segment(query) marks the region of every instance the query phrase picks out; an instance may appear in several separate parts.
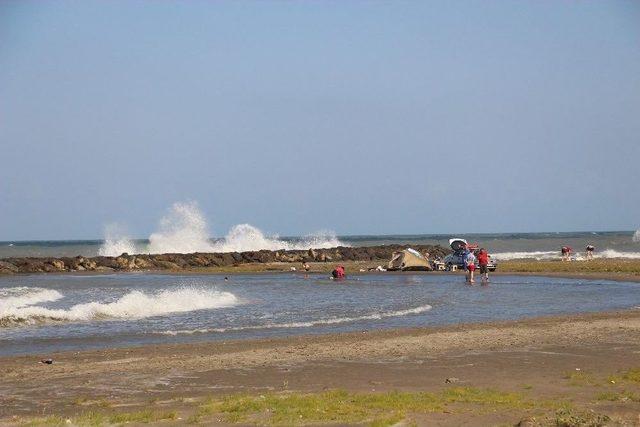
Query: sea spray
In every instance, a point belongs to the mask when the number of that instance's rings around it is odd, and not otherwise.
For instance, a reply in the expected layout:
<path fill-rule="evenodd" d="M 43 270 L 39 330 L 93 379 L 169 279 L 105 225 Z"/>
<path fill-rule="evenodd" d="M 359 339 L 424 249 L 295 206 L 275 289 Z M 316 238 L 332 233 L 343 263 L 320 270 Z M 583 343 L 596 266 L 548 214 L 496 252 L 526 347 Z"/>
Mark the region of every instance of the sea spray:
<path fill-rule="evenodd" d="M 240 224 L 233 227 L 222 241 L 216 243 L 214 246 L 216 252 L 235 252 L 269 250 L 304 250 L 312 248 L 318 249 L 335 247 L 343 245 L 332 232 L 324 232 L 307 236 L 299 242 L 289 242 L 279 239 L 278 236 L 265 236 L 263 232 L 257 228 L 249 224 Z"/>
<path fill-rule="evenodd" d="M 164 290 L 154 294 L 150 294 L 134 289 L 115 301 L 107 303 L 94 301 L 75 305 L 67 309 L 54 309 L 34 305 L 39 303 L 57 300 L 63 296 L 56 291 L 50 290 L 49 296 L 31 297 L 29 301 L 22 299 L 19 304 L 12 300 L 0 299 L 0 326 L 9 326 L 17 324 L 31 324 L 49 321 L 87 321 L 101 319 L 137 319 L 174 313 L 187 312 L 198 310 L 230 307 L 239 304 L 238 298 L 231 293 L 214 290 L 189 287 L 183 287 L 178 289 Z M 31 293 L 35 295 L 44 290 L 38 290 Z"/>
<path fill-rule="evenodd" d="M 149 238 L 149 243 L 148 252 L 153 254 L 174 253 L 215 252 L 215 248 L 209 239 L 209 235 L 206 220 L 197 203 L 193 201 L 189 202 L 178 202 L 173 204 L 167 215 L 162 218 L 160 222 L 160 230 L 152 234 Z"/>
<path fill-rule="evenodd" d="M 639 243 L 640 241 L 640 229 L 636 230 L 632 238 L 632 241 L 635 243 Z"/>
<path fill-rule="evenodd" d="M 298 250 L 331 248 L 339 246 L 348 246 L 340 241 L 334 233 L 325 231 L 309 235 L 297 241 L 285 241 L 276 236 L 267 236 L 258 228 L 249 224 L 238 224 L 231 228 L 225 237 L 214 242 L 209 237 L 209 232 L 206 219 L 196 201 L 174 203 L 159 223 L 159 230 L 151 234 L 147 249 L 136 248 L 132 241 L 122 232 L 122 228 L 112 225 L 105 228 L 105 242 L 99 250 L 99 255 L 106 256 L 118 256 L 125 252 L 130 254 L 143 253 L 157 254 L 172 253 L 217 252 L 238 252 L 268 250 Z"/>
<path fill-rule="evenodd" d="M 104 234 L 105 236 L 104 242 L 98 250 L 98 255 L 103 256 L 118 256 L 124 253 L 133 254 L 138 252 L 133 242 L 129 237 L 122 225 L 114 223 L 105 226 Z"/>
<path fill-rule="evenodd" d="M 494 260 L 499 261 L 503 261 L 525 259 L 534 259 L 538 261 L 553 260 L 557 260 L 561 258 L 560 251 L 530 251 L 528 252 L 508 252 L 492 253 L 491 255 Z M 625 259 L 640 259 L 640 252 L 624 252 L 611 249 L 604 249 L 602 250 L 597 250 L 594 255 L 594 258 L 608 259 L 612 258 Z M 576 260 L 584 260 L 583 254 L 577 253 L 575 256 Z"/>

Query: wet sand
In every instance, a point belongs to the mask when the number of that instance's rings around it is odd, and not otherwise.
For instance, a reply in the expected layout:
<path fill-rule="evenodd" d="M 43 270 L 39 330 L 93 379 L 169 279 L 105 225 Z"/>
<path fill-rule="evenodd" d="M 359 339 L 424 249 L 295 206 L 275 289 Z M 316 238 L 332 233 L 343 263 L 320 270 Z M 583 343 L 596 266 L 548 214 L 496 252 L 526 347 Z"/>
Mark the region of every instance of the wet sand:
<path fill-rule="evenodd" d="M 620 312 L 539 318 L 510 322 L 458 325 L 453 326 L 244 341 L 151 346 L 0 358 L 0 420 L 7 425 L 36 416 L 55 414 L 70 416 L 85 410 L 131 411 L 150 407 L 176 410 L 181 420 L 173 420 L 178 424 L 197 408 L 197 402 L 208 396 L 244 392 L 259 394 L 267 391 L 288 392 L 314 392 L 337 388 L 355 391 L 374 392 L 393 390 L 418 391 L 438 391 L 453 385 L 488 388 L 526 393 L 532 399 L 565 399 L 582 410 L 595 410 L 629 423 L 639 422 L 640 403 L 630 400 L 614 402 L 596 400 L 596 395 L 602 391 L 640 389 L 640 384 L 608 384 L 606 377 L 620 371 L 640 367 L 640 309 Z M 549 416 L 519 409 L 489 412 L 459 411 L 415 415 L 412 419 L 421 425 L 492 425 L 498 423 L 513 424 L 528 416 Z M 595 378 L 597 384 L 574 384 L 574 372 Z M 54 365 L 38 363 L 42 357 L 53 357 Z M 216 424 L 219 417 L 204 421 Z"/>

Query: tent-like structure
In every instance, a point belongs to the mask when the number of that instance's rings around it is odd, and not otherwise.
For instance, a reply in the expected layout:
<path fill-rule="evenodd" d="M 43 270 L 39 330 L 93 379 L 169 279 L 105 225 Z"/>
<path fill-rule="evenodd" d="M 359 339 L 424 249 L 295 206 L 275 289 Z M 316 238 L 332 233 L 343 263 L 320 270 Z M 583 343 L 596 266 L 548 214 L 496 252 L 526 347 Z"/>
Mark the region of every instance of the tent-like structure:
<path fill-rule="evenodd" d="M 388 270 L 393 271 L 401 270 L 404 271 L 428 271 L 432 270 L 431 265 L 425 257 L 417 251 L 409 248 L 405 250 L 394 252 L 391 259 L 388 264 Z"/>

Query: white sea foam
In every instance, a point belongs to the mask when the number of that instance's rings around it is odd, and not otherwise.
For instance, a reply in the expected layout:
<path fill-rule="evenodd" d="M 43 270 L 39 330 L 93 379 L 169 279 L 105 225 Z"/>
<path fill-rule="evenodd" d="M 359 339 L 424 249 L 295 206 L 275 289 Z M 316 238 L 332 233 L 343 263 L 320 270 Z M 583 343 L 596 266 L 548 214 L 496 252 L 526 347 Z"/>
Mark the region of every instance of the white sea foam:
<path fill-rule="evenodd" d="M 639 229 L 637 230 L 636 230 L 632 238 L 632 241 L 636 243 L 640 242 L 640 229 Z"/>
<path fill-rule="evenodd" d="M 601 258 L 615 258 L 636 259 L 640 259 L 640 252 L 622 252 L 610 249 L 606 249 L 595 254 L 594 257 Z"/>
<path fill-rule="evenodd" d="M 133 254 L 138 253 L 134 243 L 127 234 L 124 228 L 118 224 L 108 224 L 105 228 L 104 232 L 105 236 L 104 242 L 98 250 L 98 255 L 103 256 L 118 256 L 124 253 Z"/>
<path fill-rule="evenodd" d="M 502 261 L 518 259 L 552 260 L 561 258 L 560 251 L 531 251 L 529 252 L 511 252 L 495 253 L 491 254 L 492 258 L 498 261 Z M 594 258 L 613 258 L 636 259 L 640 259 L 640 252 L 623 252 L 611 249 L 594 252 Z M 574 257 L 577 260 L 583 260 L 585 259 L 583 254 L 578 252 Z"/>
<path fill-rule="evenodd" d="M 214 246 L 214 252 L 236 252 L 266 250 L 279 250 L 283 249 L 290 250 L 303 250 L 313 248 L 329 248 L 343 245 L 332 232 L 321 232 L 314 235 L 307 236 L 300 241 L 294 242 L 289 242 L 279 239 L 278 236 L 265 236 L 263 232 L 257 228 L 249 224 L 240 224 L 233 227 L 222 241 L 216 243 Z"/>
<path fill-rule="evenodd" d="M 249 330 L 300 328 L 306 328 L 316 326 L 346 323 L 368 320 L 377 320 L 392 317 L 400 317 L 413 314 L 419 314 L 427 311 L 433 308 L 429 305 L 424 305 L 413 308 L 395 311 L 370 313 L 365 315 L 353 317 L 343 317 L 323 319 L 305 322 L 273 323 L 269 323 L 261 325 L 232 327 L 226 328 L 210 328 L 186 330 L 174 330 L 159 332 L 159 334 L 168 335 L 186 335 L 206 333 L 219 333 Z"/>
<path fill-rule="evenodd" d="M 61 299 L 64 295 L 55 290 L 33 287 L 14 287 L 10 288 L 0 289 L 0 320 L 2 317 L 2 313 L 21 308 L 45 302 L 52 302 Z"/>
<path fill-rule="evenodd" d="M 42 294 L 18 301 L 11 301 L 7 304 L 0 303 L 0 326 L 6 326 L 22 323 L 30 324 L 48 321 L 85 321 L 99 319 L 137 319 L 168 314 L 206 309 L 229 307 L 236 305 L 240 302 L 232 293 L 213 290 L 185 287 L 173 290 L 165 290 L 155 294 L 149 294 L 139 291 L 131 291 L 115 301 L 110 303 L 92 302 L 75 305 L 67 309 L 54 309 L 34 305 L 42 302 L 53 301 L 62 297 L 60 293 Z"/>
<path fill-rule="evenodd" d="M 527 252 L 523 251 L 521 252 L 512 252 L 492 253 L 491 255 L 492 259 L 499 261 L 503 260 L 526 259 L 546 260 L 551 259 L 555 259 L 560 257 L 559 251 L 533 251 Z"/>
<path fill-rule="evenodd" d="M 185 202 L 183 203 L 174 203 L 166 216 L 161 219 L 160 224 L 160 230 L 152 234 L 149 238 L 149 243 L 148 252 L 157 254 L 162 253 L 182 253 L 205 252 L 214 252 L 214 247 L 209 238 L 209 234 L 206 220 L 199 208 L 197 202 Z"/>
<path fill-rule="evenodd" d="M 154 254 L 171 253 L 218 252 L 236 252 L 266 250 L 304 250 L 312 248 L 330 248 L 345 245 L 337 239 L 335 233 L 325 231 L 310 235 L 298 241 L 291 242 L 283 240 L 276 236 L 267 236 L 259 229 L 249 224 L 240 224 L 232 227 L 224 238 L 214 243 L 209 237 L 209 232 L 206 219 L 196 202 L 181 202 L 173 204 L 166 215 L 161 219 L 158 230 L 149 236 L 149 244 L 147 248 L 136 248 L 133 243 L 119 227 L 113 226 L 105 228 L 105 242 L 99 250 L 99 254 L 105 256 L 118 256 L 124 252 L 131 253 L 150 253 Z"/>

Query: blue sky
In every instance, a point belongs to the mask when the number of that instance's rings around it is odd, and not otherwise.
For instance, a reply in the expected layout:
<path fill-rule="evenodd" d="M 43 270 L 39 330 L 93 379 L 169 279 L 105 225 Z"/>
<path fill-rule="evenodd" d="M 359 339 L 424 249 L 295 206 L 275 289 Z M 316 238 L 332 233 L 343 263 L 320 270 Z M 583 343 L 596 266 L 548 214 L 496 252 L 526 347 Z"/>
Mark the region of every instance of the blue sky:
<path fill-rule="evenodd" d="M 174 201 L 198 200 L 214 235 L 222 235 L 234 224 L 248 222 L 268 232 L 291 236 L 328 228 L 342 234 L 611 230 L 640 228 L 640 3 L 632 1 L 456 1 L 218 1 L 102 1 L 5 1 L 0 4 L 0 240 L 98 238 L 107 222 L 123 223 L 135 237 L 145 237 L 157 227 L 157 221 Z"/>

